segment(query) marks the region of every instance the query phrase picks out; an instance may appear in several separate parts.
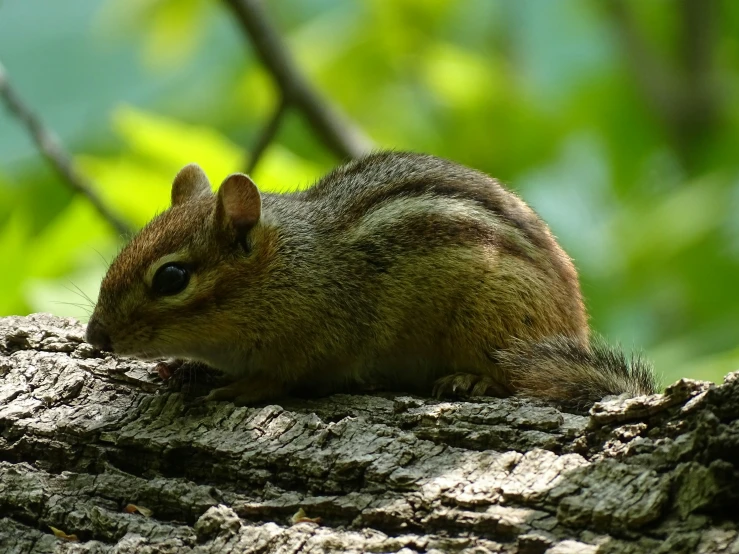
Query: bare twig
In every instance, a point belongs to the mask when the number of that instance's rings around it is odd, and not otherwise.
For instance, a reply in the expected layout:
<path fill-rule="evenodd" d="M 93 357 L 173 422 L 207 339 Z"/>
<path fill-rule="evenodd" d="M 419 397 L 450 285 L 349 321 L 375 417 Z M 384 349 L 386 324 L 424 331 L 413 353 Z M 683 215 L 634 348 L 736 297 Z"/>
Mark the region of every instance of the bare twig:
<path fill-rule="evenodd" d="M 231 8 L 262 62 L 272 74 L 278 85 L 284 98 L 302 112 L 305 117 L 328 147 L 340 157 L 358 157 L 372 150 L 372 143 L 360 130 L 322 98 L 301 73 L 278 33 L 272 25 L 264 8 L 261 0 L 223 0 Z"/>
<path fill-rule="evenodd" d="M 686 100 L 686 116 L 683 122 L 687 132 L 698 132 L 710 127 L 715 123 L 722 99 L 714 78 L 713 56 L 716 44 L 716 32 L 719 9 L 716 0 L 682 0 L 681 7 L 683 22 L 683 60 L 685 71 L 685 87 L 690 93 Z"/>
<path fill-rule="evenodd" d="M 612 0 L 606 4 L 610 9 L 611 14 L 617 24 L 617 30 L 619 34 L 637 83 L 646 98 L 664 119 L 672 120 L 679 109 L 679 100 L 680 88 L 679 77 L 648 43 L 643 35 L 639 30 L 633 14 L 624 0 Z"/>
<path fill-rule="evenodd" d="M 60 142 L 50 129 L 46 128 L 37 115 L 29 108 L 10 84 L 4 66 L 0 62 L 0 95 L 9 111 L 21 121 L 36 144 L 41 153 L 62 178 L 69 188 L 87 198 L 103 219 L 113 227 L 117 233 L 125 235 L 131 232 L 130 227 L 121 219 L 110 211 L 94 191 L 89 181 L 74 168 L 70 155 L 65 151 Z"/>
<path fill-rule="evenodd" d="M 253 173 L 261 157 L 278 132 L 280 126 L 289 104 L 289 103 L 283 95 L 276 107 L 274 112 L 265 126 L 258 135 L 249 155 L 249 160 L 247 164 L 246 173 L 249 174 Z"/>
<path fill-rule="evenodd" d="M 713 77 L 713 52 L 715 44 L 715 25 L 717 10 L 716 0 L 681 0 L 678 6 L 682 17 L 682 42 L 684 47 L 677 65 L 673 64 L 650 45 L 640 30 L 628 3 L 623 0 L 610 0 L 607 4 L 613 17 L 637 83 L 645 97 L 669 128 L 684 159 L 691 160 L 700 149 L 695 147 L 703 142 L 705 133 L 713 127 L 722 104 L 722 99 Z"/>

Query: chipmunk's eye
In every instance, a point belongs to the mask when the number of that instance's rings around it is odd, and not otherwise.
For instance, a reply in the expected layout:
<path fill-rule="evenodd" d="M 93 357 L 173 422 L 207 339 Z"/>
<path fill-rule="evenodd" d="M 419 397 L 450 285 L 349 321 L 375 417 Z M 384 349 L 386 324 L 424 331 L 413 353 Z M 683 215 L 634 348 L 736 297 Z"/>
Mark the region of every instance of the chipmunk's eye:
<path fill-rule="evenodd" d="M 167 263 L 158 269 L 155 274 L 152 281 L 152 288 L 155 293 L 159 295 L 173 295 L 178 293 L 185 289 L 189 281 L 190 277 L 188 269 L 180 264 L 174 263 Z"/>

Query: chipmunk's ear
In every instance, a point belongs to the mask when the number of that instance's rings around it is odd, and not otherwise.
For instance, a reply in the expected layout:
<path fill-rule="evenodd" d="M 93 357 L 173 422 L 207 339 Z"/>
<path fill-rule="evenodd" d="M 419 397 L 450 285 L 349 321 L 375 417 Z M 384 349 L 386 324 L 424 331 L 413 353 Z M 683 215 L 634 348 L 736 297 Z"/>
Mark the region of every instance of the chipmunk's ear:
<path fill-rule="evenodd" d="M 227 177 L 221 185 L 217 193 L 218 199 L 216 210 L 216 219 L 222 227 L 235 229 L 238 234 L 242 236 L 257 224 L 261 216 L 261 197 L 258 189 L 254 182 L 246 175 L 238 173 Z"/>
<path fill-rule="evenodd" d="M 179 171 L 173 182 L 171 193 L 171 203 L 173 207 L 184 203 L 212 193 L 210 183 L 206 175 L 200 166 L 196 164 L 189 164 Z"/>

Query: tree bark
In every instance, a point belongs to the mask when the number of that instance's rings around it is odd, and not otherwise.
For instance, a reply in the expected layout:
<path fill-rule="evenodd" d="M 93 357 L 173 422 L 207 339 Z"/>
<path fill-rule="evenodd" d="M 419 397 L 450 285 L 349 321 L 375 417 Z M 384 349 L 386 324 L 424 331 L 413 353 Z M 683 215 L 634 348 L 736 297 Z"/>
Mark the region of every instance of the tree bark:
<path fill-rule="evenodd" d="M 730 374 L 721 386 L 683 379 L 659 395 L 630 399 L 617 398 L 597 404 L 588 417 L 564 413 L 548 406 L 516 398 L 449 402 L 401 395 L 338 395 L 316 400 L 286 400 L 279 405 L 237 407 L 227 401 L 190 406 L 180 393 L 165 391 L 147 363 L 101 354 L 83 341 L 84 328 L 74 320 L 40 314 L 0 319 L 0 552 L 165 552 L 405 552 L 638 553 L 739 552 L 738 520 L 739 480 L 739 373 Z M 50 526 L 77 537 L 77 542 L 53 536 Z M 153 511 L 148 517 L 129 507 L 129 503 Z M 293 517 L 301 508 L 306 516 L 296 524 Z"/>

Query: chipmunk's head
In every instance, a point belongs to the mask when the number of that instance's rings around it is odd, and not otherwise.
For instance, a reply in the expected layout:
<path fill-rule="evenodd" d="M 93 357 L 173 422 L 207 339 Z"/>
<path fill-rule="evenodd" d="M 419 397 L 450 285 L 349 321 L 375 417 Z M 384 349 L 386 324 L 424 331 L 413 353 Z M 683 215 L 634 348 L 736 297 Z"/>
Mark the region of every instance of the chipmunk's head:
<path fill-rule="evenodd" d="M 217 367 L 228 363 L 219 361 L 225 341 L 238 338 L 234 333 L 244 333 L 228 319 L 232 305 L 248 302 L 240 292 L 255 286 L 265 277 L 262 268 L 269 249 L 263 231 L 260 193 L 250 178 L 242 174 L 233 174 L 227 177 L 216 194 L 212 192 L 209 181 L 200 167 L 192 163 L 178 173 L 172 187 L 170 208 L 152 220 L 119 254 L 110 267 L 102 282 L 98 300 L 87 328 L 86 341 L 101 349 L 144 358 L 175 357 L 205 361 Z"/>

